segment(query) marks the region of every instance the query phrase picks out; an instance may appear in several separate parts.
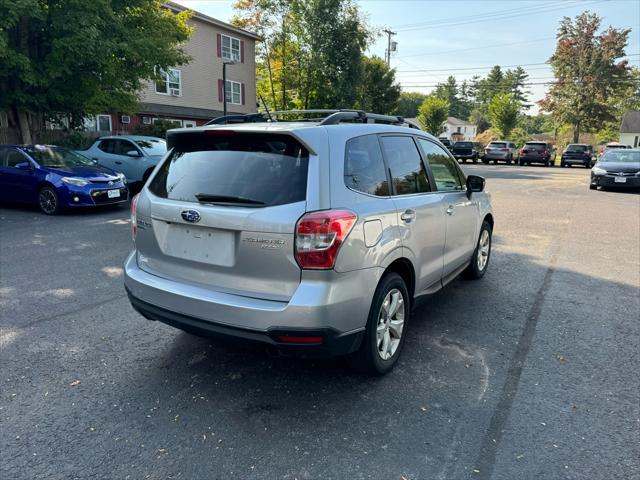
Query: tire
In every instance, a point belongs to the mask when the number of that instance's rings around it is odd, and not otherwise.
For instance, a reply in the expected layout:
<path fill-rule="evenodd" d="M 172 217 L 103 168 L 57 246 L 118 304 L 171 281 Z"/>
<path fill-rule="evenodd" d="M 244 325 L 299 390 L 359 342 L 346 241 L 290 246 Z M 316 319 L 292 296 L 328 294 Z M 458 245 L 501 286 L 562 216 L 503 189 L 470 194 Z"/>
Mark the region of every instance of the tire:
<path fill-rule="evenodd" d="M 478 156 L 476 155 L 474 156 L 473 157 L 472 161 L 475 165 L 476 164 L 478 160 Z"/>
<path fill-rule="evenodd" d="M 474 253 L 470 265 L 465 269 L 464 274 L 465 278 L 474 280 L 481 279 L 484 275 L 488 267 L 491 253 L 492 237 L 492 226 L 485 220 L 482 225 Z M 483 257 L 483 261 L 479 259 Z"/>
<path fill-rule="evenodd" d="M 399 357 L 406 338 L 407 327 L 411 314 L 411 303 L 406 285 L 401 276 L 390 271 L 382 277 L 374 294 L 367 322 L 366 331 L 359 350 L 349 357 L 351 367 L 358 371 L 372 375 L 383 375 L 391 371 Z M 393 299 L 397 299 L 396 310 L 391 316 L 385 315 L 383 306 L 387 304 L 386 311 L 394 304 Z"/>
<path fill-rule="evenodd" d="M 561 168 L 565 168 L 566 166 L 567 165 L 563 162 L 561 162 Z"/>
<path fill-rule="evenodd" d="M 47 186 L 40 189 L 38 193 L 38 206 L 42 213 L 49 215 L 55 215 L 59 213 L 62 209 L 60 205 L 60 201 L 56 191 L 51 187 Z"/>
<path fill-rule="evenodd" d="M 590 191 L 591 190 L 597 190 L 597 185 L 591 184 L 589 186 Z"/>
<path fill-rule="evenodd" d="M 489 160 L 485 159 L 482 159 L 482 163 L 486 165 L 490 164 L 489 163 Z"/>

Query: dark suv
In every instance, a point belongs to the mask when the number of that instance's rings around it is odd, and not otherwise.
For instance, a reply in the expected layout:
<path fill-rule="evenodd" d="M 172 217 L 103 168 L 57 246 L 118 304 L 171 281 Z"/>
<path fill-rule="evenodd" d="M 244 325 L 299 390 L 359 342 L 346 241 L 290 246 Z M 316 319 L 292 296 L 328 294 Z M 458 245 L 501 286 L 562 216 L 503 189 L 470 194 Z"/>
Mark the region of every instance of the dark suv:
<path fill-rule="evenodd" d="M 569 167 L 574 164 L 582 165 L 586 168 L 590 168 L 594 159 L 594 155 L 593 146 L 586 144 L 569 144 L 562 154 L 561 159 L 561 167 Z"/>
<path fill-rule="evenodd" d="M 556 155 L 555 148 L 552 144 L 544 142 L 527 142 L 522 148 L 519 159 L 519 165 L 528 165 L 532 163 L 541 163 L 548 167 L 554 164 Z"/>
<path fill-rule="evenodd" d="M 457 160 L 461 160 L 465 163 L 467 159 L 471 159 L 475 164 L 482 153 L 482 147 L 479 143 L 467 141 L 459 141 L 454 143 L 450 150 L 456 159 Z"/>

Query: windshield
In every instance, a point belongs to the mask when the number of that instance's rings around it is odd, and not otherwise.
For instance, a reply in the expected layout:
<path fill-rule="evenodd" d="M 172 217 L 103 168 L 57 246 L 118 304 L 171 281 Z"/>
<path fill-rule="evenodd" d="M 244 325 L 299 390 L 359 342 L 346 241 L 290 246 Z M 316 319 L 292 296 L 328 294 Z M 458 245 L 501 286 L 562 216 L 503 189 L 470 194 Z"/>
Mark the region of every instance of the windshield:
<path fill-rule="evenodd" d="M 572 152 L 583 153 L 588 151 L 589 150 L 589 146 L 583 145 L 568 145 L 566 149 L 567 152 Z"/>
<path fill-rule="evenodd" d="M 231 133 L 215 134 L 195 132 L 176 135 L 172 151 L 163 164 L 149 186 L 149 190 L 159 197 L 182 201 L 251 207 L 273 206 L 303 201 L 306 197 L 308 151 L 294 139 L 286 135 L 249 133 Z"/>
<path fill-rule="evenodd" d="M 488 146 L 488 148 L 504 148 L 506 147 L 506 143 L 504 142 L 491 142 Z"/>
<path fill-rule="evenodd" d="M 615 149 L 606 152 L 600 160 L 600 162 L 609 163 L 640 163 L 640 151 L 638 150 Z"/>
<path fill-rule="evenodd" d="M 166 144 L 165 140 L 159 139 L 138 139 L 134 141 L 138 146 L 144 150 L 147 155 L 154 156 L 161 156 L 165 154 L 167 150 Z"/>
<path fill-rule="evenodd" d="M 472 148 L 472 143 L 470 142 L 457 142 L 454 144 L 454 148 L 464 148 L 468 149 Z"/>
<path fill-rule="evenodd" d="M 27 150 L 28 154 L 40 165 L 46 167 L 65 167 L 88 166 L 94 166 L 93 162 L 87 158 L 73 151 L 62 148 L 53 148 L 41 146 L 37 146 Z"/>
<path fill-rule="evenodd" d="M 526 143 L 524 146 L 525 149 L 540 150 L 545 150 L 547 147 L 548 146 L 544 143 Z"/>

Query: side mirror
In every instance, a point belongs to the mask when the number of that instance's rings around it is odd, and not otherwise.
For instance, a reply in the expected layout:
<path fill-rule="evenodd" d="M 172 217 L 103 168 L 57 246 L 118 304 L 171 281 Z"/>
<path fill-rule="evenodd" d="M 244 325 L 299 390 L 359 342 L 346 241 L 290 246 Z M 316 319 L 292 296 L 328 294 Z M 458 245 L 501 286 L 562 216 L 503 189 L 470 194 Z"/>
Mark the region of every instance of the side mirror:
<path fill-rule="evenodd" d="M 28 162 L 22 162 L 15 165 L 15 168 L 22 170 L 31 170 L 32 168 L 31 164 Z"/>
<path fill-rule="evenodd" d="M 485 185 L 485 180 L 483 177 L 475 175 L 468 175 L 466 182 L 467 191 L 467 195 L 470 199 L 472 192 L 483 192 Z"/>
<path fill-rule="evenodd" d="M 127 152 L 126 151 L 126 155 L 130 157 L 138 157 L 142 156 L 140 152 L 136 150 L 131 150 Z"/>

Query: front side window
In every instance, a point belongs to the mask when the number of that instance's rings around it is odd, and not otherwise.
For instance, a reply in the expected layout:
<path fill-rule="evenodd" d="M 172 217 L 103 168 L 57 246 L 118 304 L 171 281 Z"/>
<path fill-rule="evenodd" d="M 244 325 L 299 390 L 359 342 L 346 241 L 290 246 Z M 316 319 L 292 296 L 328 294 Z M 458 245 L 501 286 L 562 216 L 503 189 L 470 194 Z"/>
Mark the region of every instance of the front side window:
<path fill-rule="evenodd" d="M 419 139 L 418 142 L 423 150 L 435 181 L 436 187 L 438 191 L 459 191 L 463 190 L 463 185 L 461 177 L 457 168 L 453 160 L 449 157 L 445 151 L 435 144 L 425 139 Z"/>
<path fill-rule="evenodd" d="M 220 133 L 194 132 L 175 134 L 170 142 L 172 149 L 150 184 L 148 189 L 156 196 L 173 200 L 206 204 L 255 208 L 281 205 L 304 201 L 306 196 L 308 161 L 309 153 L 303 146 L 290 136 L 275 134 L 251 133 Z"/>
<path fill-rule="evenodd" d="M 382 149 L 390 170 L 395 194 L 402 195 L 428 192 L 431 190 L 425 168 L 413 139 L 407 136 L 382 136 L 381 141 Z"/>
<path fill-rule="evenodd" d="M 113 153 L 119 155 L 127 155 L 127 153 L 131 151 L 135 151 L 139 153 L 139 151 L 130 141 L 117 139 L 118 140 L 114 140 L 115 144 Z"/>
<path fill-rule="evenodd" d="M 144 150 L 148 155 L 155 156 L 161 156 L 165 154 L 167 150 L 166 141 L 161 139 L 151 138 L 146 138 L 144 139 L 139 139 L 135 140 L 136 145 Z"/>
<path fill-rule="evenodd" d="M 242 100 L 241 97 L 241 86 L 240 82 L 238 82 L 227 80 L 226 83 L 226 97 L 227 103 L 236 104 L 240 105 Z"/>
<path fill-rule="evenodd" d="M 0 165 L 15 168 L 18 164 L 27 162 L 27 159 L 22 153 L 15 149 L 7 149 L 5 150 L 0 150 Z"/>
<path fill-rule="evenodd" d="M 167 71 L 160 69 L 159 74 L 160 78 L 155 83 L 155 87 L 156 93 L 168 95 L 172 94 L 181 95 L 181 70 L 170 68 Z"/>
<path fill-rule="evenodd" d="M 346 145 L 344 179 L 345 185 L 350 189 L 376 196 L 386 196 L 390 195 L 388 182 L 380 146 L 376 135 L 366 135 L 349 140 Z"/>
<path fill-rule="evenodd" d="M 240 40 L 236 38 L 222 35 L 222 57 L 231 60 L 240 61 L 241 56 L 240 51 Z"/>

